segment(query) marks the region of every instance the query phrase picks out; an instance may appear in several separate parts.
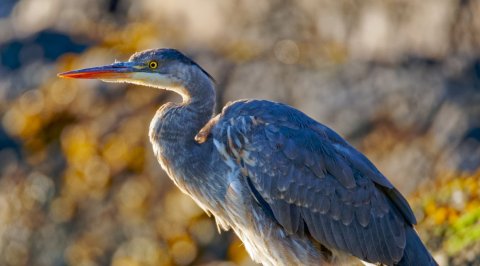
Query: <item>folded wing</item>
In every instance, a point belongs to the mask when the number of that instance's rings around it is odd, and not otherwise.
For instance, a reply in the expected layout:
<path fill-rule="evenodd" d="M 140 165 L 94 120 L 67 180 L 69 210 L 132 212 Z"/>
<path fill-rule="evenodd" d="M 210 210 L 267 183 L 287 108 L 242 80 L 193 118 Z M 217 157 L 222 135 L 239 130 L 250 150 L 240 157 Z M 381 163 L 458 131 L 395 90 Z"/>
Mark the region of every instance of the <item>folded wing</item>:
<path fill-rule="evenodd" d="M 211 126 L 211 136 L 216 144 L 226 148 L 227 160 L 233 161 L 241 167 L 243 175 L 251 188 L 252 194 L 267 212 L 271 212 L 278 223 L 290 234 L 301 234 L 308 233 L 316 240 L 326 247 L 350 253 L 366 261 L 377 263 L 392 264 L 401 261 L 406 244 L 405 229 L 416 223 L 413 213 L 407 202 L 393 186 L 373 165 L 367 158 L 353 148 L 334 132 L 298 111 L 285 105 L 266 101 L 240 101 L 227 106 Z"/>

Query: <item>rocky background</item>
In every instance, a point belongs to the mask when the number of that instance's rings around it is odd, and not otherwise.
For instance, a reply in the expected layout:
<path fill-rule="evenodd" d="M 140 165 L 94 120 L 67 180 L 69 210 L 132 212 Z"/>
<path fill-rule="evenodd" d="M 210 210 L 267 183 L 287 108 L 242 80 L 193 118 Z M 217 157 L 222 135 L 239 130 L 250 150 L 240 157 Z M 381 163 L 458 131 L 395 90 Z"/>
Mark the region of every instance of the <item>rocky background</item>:
<path fill-rule="evenodd" d="M 156 162 L 147 137 L 148 123 L 160 104 L 179 99 L 171 93 L 129 85 L 57 79 L 56 73 L 77 68 L 106 64 L 128 58 L 131 53 L 148 48 L 175 47 L 191 56 L 217 79 L 219 105 L 240 98 L 262 98 L 288 103 L 337 131 L 368 156 L 410 200 L 419 221 L 417 229 L 441 265 L 480 265 L 480 0 L 393 0 L 389 1 L 315 0 L 234 1 L 154 0 L 0 0 L 0 265 L 115 265 L 254 265 L 247 256 L 240 241 L 231 233 L 218 234 L 215 224 L 191 200 L 176 189 Z"/>

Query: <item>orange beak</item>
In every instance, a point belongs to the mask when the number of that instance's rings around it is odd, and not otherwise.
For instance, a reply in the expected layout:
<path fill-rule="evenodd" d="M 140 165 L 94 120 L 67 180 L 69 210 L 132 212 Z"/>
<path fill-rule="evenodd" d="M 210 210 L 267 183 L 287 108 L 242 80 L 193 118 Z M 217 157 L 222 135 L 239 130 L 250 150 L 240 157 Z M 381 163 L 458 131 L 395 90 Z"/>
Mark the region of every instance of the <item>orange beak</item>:
<path fill-rule="evenodd" d="M 89 79 L 116 79 L 129 78 L 133 72 L 138 72 L 138 70 L 135 63 L 131 62 L 119 62 L 121 63 L 116 63 L 109 65 L 82 69 L 65 72 L 57 74 L 58 77 L 66 78 Z"/>

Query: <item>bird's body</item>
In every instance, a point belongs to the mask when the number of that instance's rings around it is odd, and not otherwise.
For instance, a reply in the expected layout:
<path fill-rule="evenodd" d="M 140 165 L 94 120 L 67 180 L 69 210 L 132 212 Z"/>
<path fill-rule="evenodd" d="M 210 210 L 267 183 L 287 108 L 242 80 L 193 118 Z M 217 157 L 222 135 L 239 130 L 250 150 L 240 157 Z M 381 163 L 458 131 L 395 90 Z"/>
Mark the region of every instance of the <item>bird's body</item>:
<path fill-rule="evenodd" d="M 195 63 L 174 49 L 159 49 L 136 54 L 126 63 L 109 66 L 100 70 L 96 68 L 69 72 L 61 75 L 69 77 L 90 78 L 101 73 L 99 78 L 115 82 L 127 82 L 158 87 L 166 87 L 184 96 L 181 104 L 167 103 L 160 108 L 151 123 L 149 134 L 155 153 L 162 167 L 177 186 L 185 193 L 189 195 L 207 212 L 213 214 L 219 226 L 224 229 L 233 229 L 243 242 L 253 259 L 265 265 L 325 265 L 346 263 L 355 257 L 364 261 L 389 265 L 436 265 L 414 230 L 415 218 L 407 202 L 393 186 L 373 165 L 370 161 L 330 129 L 289 106 L 268 101 L 247 100 L 234 102 L 225 107 L 220 115 L 214 116 L 215 102 L 215 85 L 210 76 Z M 141 72 L 134 75 L 112 76 L 111 72 L 118 73 Z"/>
<path fill-rule="evenodd" d="M 150 138 L 156 155 L 160 163 L 177 186 L 184 192 L 189 195 L 207 212 L 213 214 L 220 228 L 227 230 L 232 228 L 241 239 L 248 251 L 255 260 L 266 265 L 323 265 L 319 262 L 332 258 L 324 258 L 330 254 L 323 254 L 307 235 L 287 234 L 271 214 L 265 211 L 252 194 L 246 179 L 242 174 L 242 169 L 231 159 L 226 159 L 226 148 L 220 144 L 214 145 L 218 140 L 213 136 L 207 136 L 206 140 L 200 144 L 194 140 L 195 136 L 205 124 L 200 117 L 204 115 L 192 112 L 185 106 L 169 104 L 159 109 L 150 127 Z M 184 121 L 185 116 L 184 111 L 193 116 Z M 222 130 L 215 126 L 212 130 Z M 197 115 L 197 119 L 190 119 Z M 242 101 L 236 104 L 244 104 Z"/>

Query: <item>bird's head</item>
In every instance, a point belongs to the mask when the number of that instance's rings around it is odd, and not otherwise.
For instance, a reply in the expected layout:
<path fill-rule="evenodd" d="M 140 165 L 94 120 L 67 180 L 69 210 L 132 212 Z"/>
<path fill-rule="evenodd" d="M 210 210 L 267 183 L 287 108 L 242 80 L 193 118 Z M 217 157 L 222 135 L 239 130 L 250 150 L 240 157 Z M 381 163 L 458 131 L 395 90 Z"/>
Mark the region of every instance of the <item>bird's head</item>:
<path fill-rule="evenodd" d="M 174 91 L 180 94 L 185 98 L 189 98 L 191 93 L 186 85 L 194 79 L 198 81 L 198 77 L 203 75 L 206 80 L 213 82 L 213 78 L 196 63 L 175 49 L 153 49 L 135 53 L 127 62 L 116 62 L 110 65 L 88 68 L 66 72 L 58 74 L 59 77 L 69 78 L 90 79 L 99 79 L 106 82 L 121 82 L 147 86 L 170 90 Z"/>

